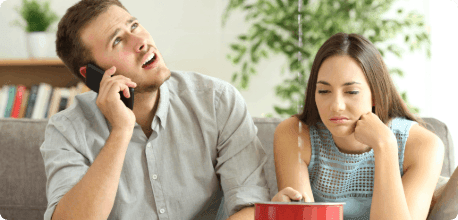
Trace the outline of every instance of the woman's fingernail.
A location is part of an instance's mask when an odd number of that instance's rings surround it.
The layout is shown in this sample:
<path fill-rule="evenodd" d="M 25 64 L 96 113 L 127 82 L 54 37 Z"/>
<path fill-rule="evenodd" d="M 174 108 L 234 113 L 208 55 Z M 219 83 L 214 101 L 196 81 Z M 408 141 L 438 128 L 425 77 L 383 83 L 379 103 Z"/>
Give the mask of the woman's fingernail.
<path fill-rule="evenodd" d="M 296 196 L 295 194 L 296 198 L 299 198 L 297 199 L 301 198 L 301 194 L 296 194 Z"/>

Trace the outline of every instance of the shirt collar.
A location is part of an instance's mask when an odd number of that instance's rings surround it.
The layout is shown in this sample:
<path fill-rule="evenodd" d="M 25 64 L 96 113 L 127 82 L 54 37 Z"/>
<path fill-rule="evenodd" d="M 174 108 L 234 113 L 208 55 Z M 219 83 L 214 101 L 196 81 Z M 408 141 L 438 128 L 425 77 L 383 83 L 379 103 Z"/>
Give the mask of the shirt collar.
<path fill-rule="evenodd" d="M 167 120 L 166 120 L 169 108 L 170 101 L 169 96 L 169 90 L 167 85 L 167 81 L 160 86 L 159 90 L 160 90 L 158 107 L 157 109 L 155 118 L 153 119 L 152 126 L 153 129 L 156 130 L 157 123 L 164 129 L 166 125 Z M 156 123 L 154 122 L 158 120 Z"/>

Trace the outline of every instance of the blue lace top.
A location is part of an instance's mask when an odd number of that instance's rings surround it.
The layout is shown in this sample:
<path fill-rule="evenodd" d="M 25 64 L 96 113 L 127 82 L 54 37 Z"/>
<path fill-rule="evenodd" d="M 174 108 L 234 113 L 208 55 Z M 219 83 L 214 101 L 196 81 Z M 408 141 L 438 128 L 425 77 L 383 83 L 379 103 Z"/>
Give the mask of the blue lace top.
<path fill-rule="evenodd" d="M 374 176 L 375 160 L 373 150 L 360 154 L 349 154 L 341 152 L 336 146 L 329 130 L 320 122 L 313 126 L 309 126 L 312 152 L 311 156 L 311 160 L 308 167 L 310 182 L 315 202 L 345 202 L 344 209 L 344 220 L 369 220 L 374 181 Z M 399 146 L 399 170 L 402 177 L 403 174 L 403 166 L 405 145 L 409 132 L 411 126 L 417 122 L 401 118 L 395 118 L 389 124 L 390 128 L 395 135 Z"/>

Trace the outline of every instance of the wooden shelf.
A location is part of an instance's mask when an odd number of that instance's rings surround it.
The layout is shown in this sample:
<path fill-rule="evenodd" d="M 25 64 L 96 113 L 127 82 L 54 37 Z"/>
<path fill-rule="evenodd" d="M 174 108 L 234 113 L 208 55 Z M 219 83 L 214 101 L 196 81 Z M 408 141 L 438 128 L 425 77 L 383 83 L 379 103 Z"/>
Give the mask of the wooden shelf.
<path fill-rule="evenodd" d="M 60 59 L 12 59 L 8 60 L 0 60 L 0 86 L 8 84 L 12 84 L 16 85 L 21 84 L 29 88 L 34 84 L 47 83 L 54 87 L 68 87 L 75 86 L 80 80 L 70 72 Z"/>
<path fill-rule="evenodd" d="M 63 62 L 59 59 L 14 59 L 16 60 L 10 59 L 12 60 L 0 60 L 0 67 L 9 66 L 56 66 L 64 66 Z"/>

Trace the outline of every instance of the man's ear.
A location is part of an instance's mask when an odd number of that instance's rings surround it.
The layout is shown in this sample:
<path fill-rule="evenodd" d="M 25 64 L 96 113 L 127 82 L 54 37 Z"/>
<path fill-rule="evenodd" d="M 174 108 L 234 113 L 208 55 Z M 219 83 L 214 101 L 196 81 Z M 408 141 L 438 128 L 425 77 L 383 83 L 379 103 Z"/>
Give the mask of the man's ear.
<path fill-rule="evenodd" d="M 86 68 L 88 67 L 84 66 L 79 68 L 81 69 L 79 70 L 81 75 L 85 78 L 86 78 Z"/>

